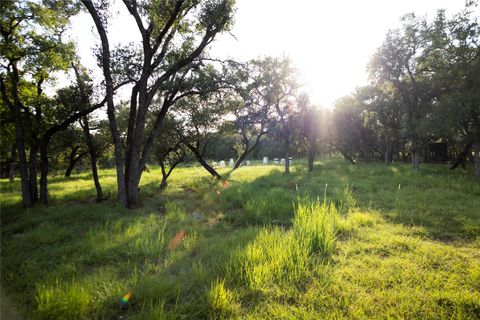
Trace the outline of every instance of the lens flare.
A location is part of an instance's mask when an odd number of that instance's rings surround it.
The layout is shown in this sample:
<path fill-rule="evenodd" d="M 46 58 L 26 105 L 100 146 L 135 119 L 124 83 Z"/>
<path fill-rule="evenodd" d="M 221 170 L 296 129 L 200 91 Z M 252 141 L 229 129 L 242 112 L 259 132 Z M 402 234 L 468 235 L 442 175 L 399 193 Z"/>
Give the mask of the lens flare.
<path fill-rule="evenodd" d="M 131 291 L 128 291 L 121 299 L 121 304 L 124 305 L 128 303 L 132 295 Z"/>

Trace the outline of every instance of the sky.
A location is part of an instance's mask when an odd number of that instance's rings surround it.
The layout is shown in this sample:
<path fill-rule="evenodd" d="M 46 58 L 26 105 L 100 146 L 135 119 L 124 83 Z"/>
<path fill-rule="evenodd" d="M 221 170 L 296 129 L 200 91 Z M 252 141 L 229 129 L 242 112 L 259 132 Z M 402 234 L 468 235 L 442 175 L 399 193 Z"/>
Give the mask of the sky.
<path fill-rule="evenodd" d="M 368 83 L 367 65 L 371 56 L 382 43 L 387 31 L 400 25 L 400 16 L 413 11 L 418 15 L 425 15 L 430 19 L 434 18 L 438 9 L 442 8 L 447 10 L 448 17 L 464 8 L 464 0 L 346 0 L 342 1 L 302 0 L 237 0 L 236 5 L 235 23 L 230 36 L 227 32 L 217 37 L 210 47 L 211 55 L 218 58 L 229 58 L 245 60 L 266 56 L 289 56 L 293 61 L 299 73 L 300 82 L 304 85 L 303 90 L 310 94 L 312 103 L 328 108 L 332 107 L 336 100 L 350 93 L 357 87 Z M 73 19 L 70 35 L 78 43 L 79 53 L 83 64 L 93 71 L 95 75 L 102 76 L 92 56 L 92 50 L 97 44 L 93 23 L 89 15 L 84 13 Z M 109 28 L 110 45 L 139 39 L 139 34 L 133 19 L 129 15 L 120 0 L 114 0 L 112 7 L 114 20 Z"/>

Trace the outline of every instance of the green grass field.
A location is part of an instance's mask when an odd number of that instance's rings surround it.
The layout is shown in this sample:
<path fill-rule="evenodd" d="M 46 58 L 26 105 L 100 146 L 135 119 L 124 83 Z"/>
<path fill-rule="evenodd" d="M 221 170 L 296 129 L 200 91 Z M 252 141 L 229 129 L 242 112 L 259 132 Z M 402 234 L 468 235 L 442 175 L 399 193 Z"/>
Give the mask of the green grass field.
<path fill-rule="evenodd" d="M 110 200 L 95 204 L 95 193 L 90 174 L 80 174 L 68 179 L 53 176 L 50 181 L 51 205 L 27 210 L 20 209 L 19 181 L 12 185 L 7 181 L 1 180 L 1 262 L 2 312 L 22 314 L 27 319 L 366 319 L 480 319 L 480 183 L 467 173 L 452 172 L 444 165 L 422 165 L 421 172 L 414 175 L 407 164 L 384 165 L 377 163 L 351 165 L 339 159 L 317 161 L 314 173 L 308 173 L 304 165 L 295 163 L 291 175 L 285 177 L 280 167 L 270 166 L 243 167 L 230 174 L 226 168 L 222 173 L 228 176 L 228 183 L 216 183 L 201 167 L 181 168 L 173 172 L 168 188 L 162 193 L 157 190 L 162 174 L 155 168 L 144 174 L 141 185 L 142 207 L 131 212 L 115 204 L 115 178 L 113 170 L 101 170 L 101 183 Z M 126 293 L 132 293 L 129 301 L 122 305 L 121 300 Z M 183 230 L 186 234 L 183 239 L 177 234 Z"/>

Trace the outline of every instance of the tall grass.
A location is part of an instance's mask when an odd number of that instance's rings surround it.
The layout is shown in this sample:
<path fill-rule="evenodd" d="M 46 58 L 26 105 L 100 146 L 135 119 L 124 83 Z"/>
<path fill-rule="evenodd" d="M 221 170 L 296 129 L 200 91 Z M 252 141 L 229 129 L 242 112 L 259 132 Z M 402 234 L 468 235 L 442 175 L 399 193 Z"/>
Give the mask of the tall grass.
<path fill-rule="evenodd" d="M 250 287 L 256 289 L 274 284 L 287 283 L 293 284 L 307 278 L 311 269 L 311 265 L 324 262 L 333 254 L 336 234 L 336 220 L 338 213 L 334 205 L 326 202 L 304 200 L 299 201 L 295 209 L 292 227 L 288 229 L 281 227 L 269 227 L 262 230 L 251 244 L 236 254 L 232 262 L 233 273 L 239 278 L 243 278 Z"/>

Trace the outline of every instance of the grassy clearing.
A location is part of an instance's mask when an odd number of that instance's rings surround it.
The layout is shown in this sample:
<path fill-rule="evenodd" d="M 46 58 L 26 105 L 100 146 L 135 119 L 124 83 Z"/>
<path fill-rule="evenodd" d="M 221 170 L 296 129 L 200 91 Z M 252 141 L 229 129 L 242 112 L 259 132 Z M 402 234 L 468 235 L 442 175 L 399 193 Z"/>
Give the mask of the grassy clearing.
<path fill-rule="evenodd" d="M 360 164 L 353 166 L 336 159 L 317 162 L 314 173 L 308 173 L 303 165 L 295 165 L 290 176 L 283 175 L 279 167 L 269 166 L 244 167 L 228 175 L 228 183 L 216 183 L 200 168 L 181 168 L 175 171 L 167 189 L 161 195 L 157 190 L 161 175 L 156 168 L 145 174 L 141 186 L 143 208 L 131 211 L 118 207 L 114 202 L 115 178 L 113 170 L 101 170 L 102 186 L 111 199 L 101 204 L 94 203 L 95 194 L 90 174 L 75 175 L 71 179 L 53 178 L 49 187 L 53 200 L 50 206 L 24 210 L 19 207 L 19 185 L 1 181 L 1 259 L 2 309 L 22 314 L 29 319 L 213 319 L 235 318 L 254 319 L 309 319 L 316 318 L 349 319 L 356 318 L 479 319 L 480 312 L 480 184 L 467 174 L 452 172 L 442 165 L 424 165 L 420 174 L 411 173 L 408 165 Z M 119 301 L 129 291 L 132 298 L 123 306 Z M 172 243 L 181 234 L 181 241 Z"/>

